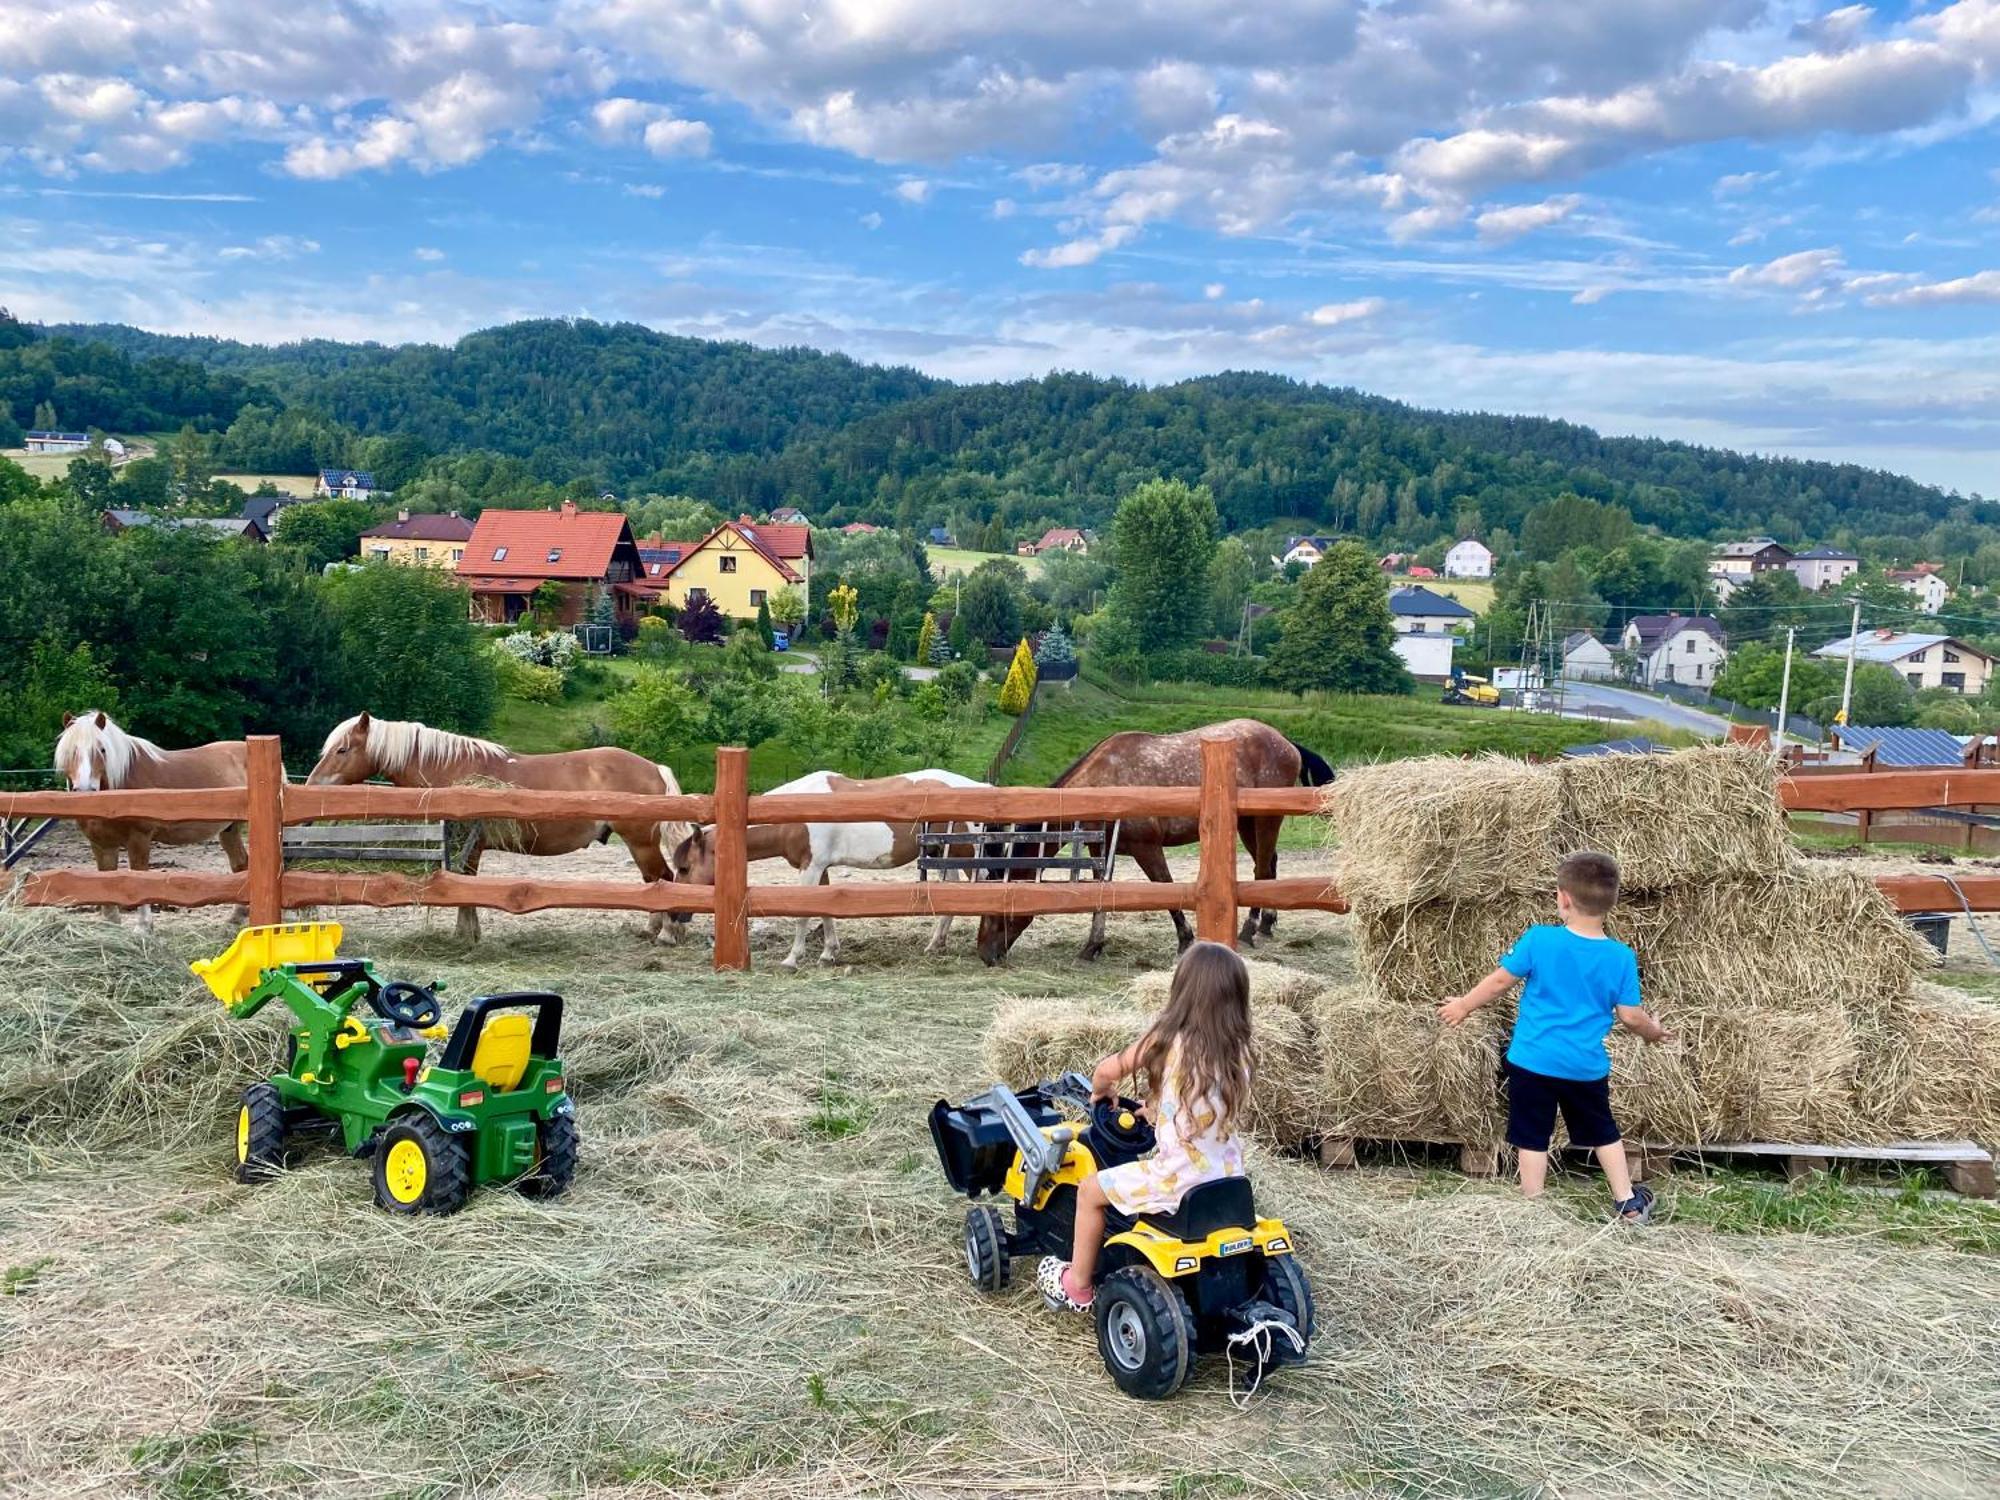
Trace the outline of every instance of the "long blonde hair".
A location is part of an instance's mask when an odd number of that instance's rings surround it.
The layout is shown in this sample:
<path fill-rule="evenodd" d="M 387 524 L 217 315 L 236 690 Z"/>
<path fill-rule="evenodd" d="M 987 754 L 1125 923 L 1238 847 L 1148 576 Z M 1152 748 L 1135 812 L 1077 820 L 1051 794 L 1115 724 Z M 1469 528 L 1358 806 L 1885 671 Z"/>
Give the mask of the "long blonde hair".
<path fill-rule="evenodd" d="M 1240 1115 L 1248 1095 L 1254 1063 L 1248 972 L 1241 958 L 1225 945 L 1203 941 L 1192 944 L 1176 966 L 1167 1001 L 1140 1040 L 1136 1062 L 1156 1092 L 1163 1087 L 1169 1066 L 1176 1070 L 1175 1084 L 1196 1128 L 1226 1132 Z M 1211 1109 L 1220 1112 L 1216 1119 L 1205 1118 Z"/>

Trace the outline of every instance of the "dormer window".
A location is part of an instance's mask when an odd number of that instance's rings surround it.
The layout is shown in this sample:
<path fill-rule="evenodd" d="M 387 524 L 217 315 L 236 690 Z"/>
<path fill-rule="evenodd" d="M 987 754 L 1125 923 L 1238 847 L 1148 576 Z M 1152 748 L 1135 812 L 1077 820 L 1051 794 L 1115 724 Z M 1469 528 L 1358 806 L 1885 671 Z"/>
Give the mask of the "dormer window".
<path fill-rule="evenodd" d="M 509 549 L 504 545 L 494 547 L 492 559 L 495 562 L 500 562 L 505 560 Z"/>
<path fill-rule="evenodd" d="M 562 549 L 559 547 L 550 547 L 547 553 L 547 562 L 552 564 L 560 561 L 562 556 Z"/>

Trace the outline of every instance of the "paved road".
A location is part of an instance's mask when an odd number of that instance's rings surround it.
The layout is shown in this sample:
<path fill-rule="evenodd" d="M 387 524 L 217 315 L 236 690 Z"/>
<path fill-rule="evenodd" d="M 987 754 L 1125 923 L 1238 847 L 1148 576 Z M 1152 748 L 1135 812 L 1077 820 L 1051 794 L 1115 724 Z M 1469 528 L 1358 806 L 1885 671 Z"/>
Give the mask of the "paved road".
<path fill-rule="evenodd" d="M 1628 688 L 1601 683 L 1572 681 L 1564 684 L 1564 705 L 1566 710 L 1601 708 L 1640 719 L 1652 719 L 1673 728 L 1688 730 L 1712 737 L 1720 737 L 1727 732 L 1728 721 L 1720 716 L 1684 705 L 1672 700 Z"/>

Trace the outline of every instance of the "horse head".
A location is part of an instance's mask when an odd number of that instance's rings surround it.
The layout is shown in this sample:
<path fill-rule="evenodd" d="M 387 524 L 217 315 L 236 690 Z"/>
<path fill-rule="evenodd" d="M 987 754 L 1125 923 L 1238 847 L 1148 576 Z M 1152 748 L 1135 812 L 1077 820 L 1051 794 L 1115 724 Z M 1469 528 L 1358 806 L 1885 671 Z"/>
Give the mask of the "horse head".
<path fill-rule="evenodd" d="M 364 711 L 335 727 L 325 741 L 320 758 L 306 779 L 309 785 L 347 785 L 365 781 L 377 771 L 377 760 L 370 743 L 371 716 Z"/>
<path fill-rule="evenodd" d="M 116 753 L 117 743 L 126 738 L 103 711 L 86 710 L 80 715 L 63 714 L 64 728 L 54 747 L 53 768 L 65 777 L 71 790 L 85 792 L 115 788 L 123 779 L 124 762 L 129 761 L 129 750 L 123 757 Z"/>
<path fill-rule="evenodd" d="M 987 914 L 980 917 L 977 938 L 977 951 L 984 965 L 994 966 L 1004 962 L 1012 946 L 1034 919 L 1030 914 Z M 988 841 L 982 847 L 982 857 L 996 859 L 1015 854 L 1031 854 L 1044 852 L 1044 846 L 1031 844 L 1019 839 L 1018 835 L 1045 831 L 1046 824 L 1013 825 L 1010 836 Z M 980 875 L 981 879 L 1034 880 L 1037 872 L 1016 868 L 1002 869 L 997 875 Z"/>
<path fill-rule="evenodd" d="M 715 851 L 712 829 L 697 827 L 674 848 L 671 855 L 673 877 L 676 881 L 702 885 L 714 885 Z M 681 919 L 685 920 L 685 914 L 676 914 Z"/>

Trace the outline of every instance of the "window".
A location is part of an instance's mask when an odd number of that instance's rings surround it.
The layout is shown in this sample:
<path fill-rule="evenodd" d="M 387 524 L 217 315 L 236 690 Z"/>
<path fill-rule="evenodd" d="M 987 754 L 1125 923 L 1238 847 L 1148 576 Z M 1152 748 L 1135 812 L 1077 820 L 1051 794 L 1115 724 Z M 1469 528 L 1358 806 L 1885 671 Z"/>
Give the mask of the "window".
<path fill-rule="evenodd" d="M 461 547 L 451 549 L 451 558 L 454 563 L 461 561 L 464 555 L 464 549 Z"/>
<path fill-rule="evenodd" d="M 720 572 L 731 575 L 737 571 L 737 558 L 725 555 L 719 559 Z"/>
<path fill-rule="evenodd" d="M 764 605 L 766 601 L 766 590 L 754 589 L 750 591 L 750 603 L 753 608 Z"/>
<path fill-rule="evenodd" d="M 1913 663 L 1921 663 L 1927 660 L 1928 649 L 1911 652 L 1907 660 Z"/>
<path fill-rule="evenodd" d="M 1691 635 L 1686 638 L 1685 647 L 1685 654 L 1694 655 L 1697 650 L 1697 642 L 1694 636 Z"/>
<path fill-rule="evenodd" d="M 492 559 L 495 562 L 500 562 L 505 560 L 507 556 L 508 548 L 504 545 L 494 547 Z"/>
<path fill-rule="evenodd" d="M 428 559 L 428 549 L 424 547 L 416 547 L 414 550 L 414 557 L 417 562 L 426 562 Z"/>
<path fill-rule="evenodd" d="M 697 587 L 691 587 L 688 592 L 688 602 L 691 607 L 707 597 L 707 590 Z"/>
<path fill-rule="evenodd" d="M 1942 686 L 1949 690 L 1962 693 L 1965 691 L 1965 674 L 1961 672 L 1946 672 L 1941 675 Z"/>
<path fill-rule="evenodd" d="M 1923 679 L 1923 675 L 1920 671 L 1906 674 L 1908 680 L 1912 687 L 1920 689 L 1924 686 Z"/>
<path fill-rule="evenodd" d="M 1959 663 L 1961 659 L 1958 653 L 1948 648 L 1942 648 L 1942 658 L 1945 663 L 1952 664 Z"/>
<path fill-rule="evenodd" d="M 548 549 L 546 561 L 551 564 L 560 562 L 562 555 L 562 549 L 559 547 L 552 547 Z"/>

